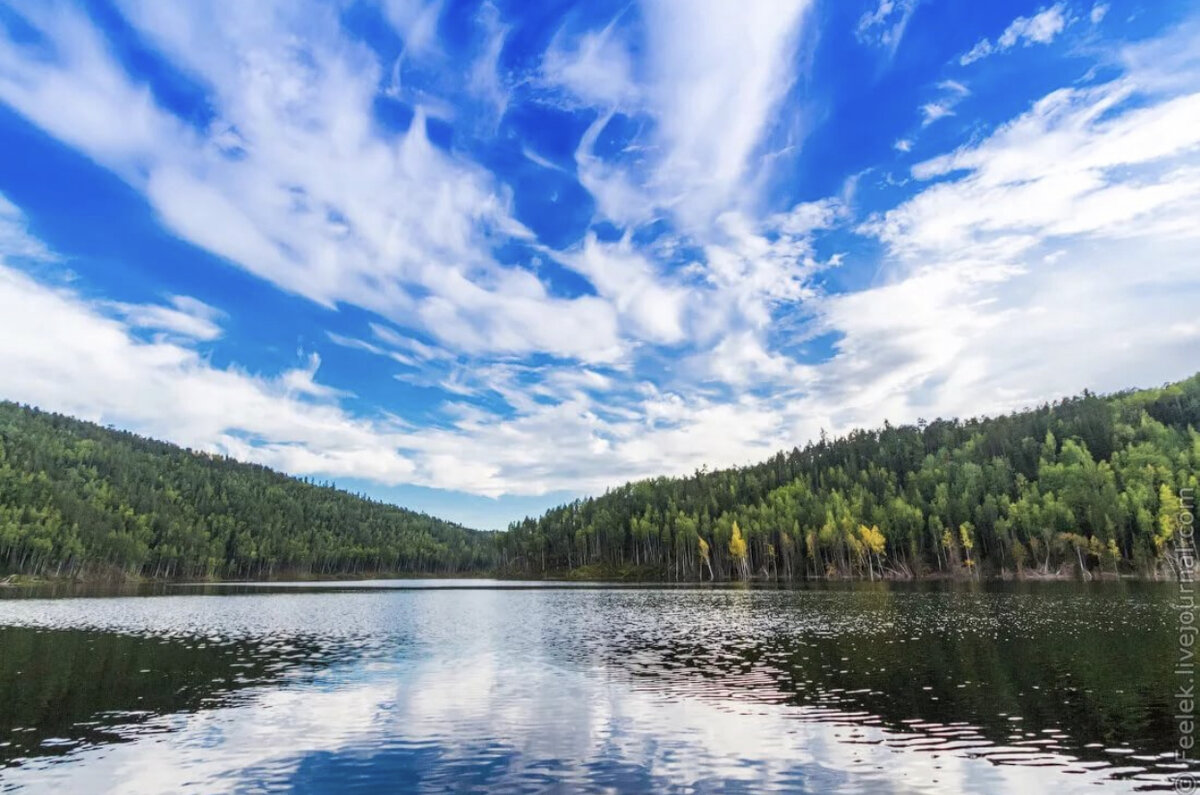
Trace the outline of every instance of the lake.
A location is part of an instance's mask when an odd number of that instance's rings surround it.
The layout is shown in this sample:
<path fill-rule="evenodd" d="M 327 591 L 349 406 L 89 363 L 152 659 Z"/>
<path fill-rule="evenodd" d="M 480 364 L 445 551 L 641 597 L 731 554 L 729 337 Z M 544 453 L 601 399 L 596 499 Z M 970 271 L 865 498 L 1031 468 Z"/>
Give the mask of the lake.
<path fill-rule="evenodd" d="M 0 792 L 238 792 L 549 791 L 1042 792 L 1170 790 L 1194 769 L 1175 762 L 1179 639 L 1176 585 L 1142 583 L 846 584 L 791 589 L 600 586 L 445 580 L 166 587 L 124 596 L 51 598 L 14 588 L 0 594 Z"/>

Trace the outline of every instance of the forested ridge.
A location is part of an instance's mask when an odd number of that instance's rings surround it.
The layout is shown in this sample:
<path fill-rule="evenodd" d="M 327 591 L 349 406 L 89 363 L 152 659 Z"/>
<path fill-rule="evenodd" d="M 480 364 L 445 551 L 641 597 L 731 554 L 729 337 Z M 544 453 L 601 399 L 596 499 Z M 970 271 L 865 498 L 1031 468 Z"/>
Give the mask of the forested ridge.
<path fill-rule="evenodd" d="M 1174 385 L 1101 397 L 1088 393 L 1025 411 L 987 419 L 945 420 L 853 432 L 836 440 L 824 438 L 753 466 L 629 483 L 596 498 L 580 500 L 512 525 L 497 541 L 501 569 L 537 575 L 582 567 L 599 572 L 632 571 L 680 580 L 749 578 L 977 576 L 983 575 L 1171 576 L 1174 570 L 1173 535 L 1192 510 L 1200 466 L 1200 375 Z"/>
<path fill-rule="evenodd" d="M 622 575 L 678 580 L 837 577 L 886 577 L 1102 574 L 1169 576 L 1174 572 L 1173 535 L 1194 501 L 1200 460 L 1200 379 L 1199 375 L 1177 384 L 1101 397 L 1089 393 L 1004 416 L 857 430 L 839 439 L 823 438 L 751 466 L 634 482 L 511 525 L 506 533 L 485 533 L 265 469 L 11 403 L 0 403 L 0 572 L 58 576 L 98 573 L 183 578 L 354 574 L 494 572 L 509 576 Z"/>
<path fill-rule="evenodd" d="M 50 576 L 99 575 L 187 578 L 380 573 L 448 573 L 481 569 L 492 561 L 492 539 L 487 535 L 435 518 L 279 474 L 264 467 L 198 452 L 4 401 L 0 405 L 0 572 Z"/>

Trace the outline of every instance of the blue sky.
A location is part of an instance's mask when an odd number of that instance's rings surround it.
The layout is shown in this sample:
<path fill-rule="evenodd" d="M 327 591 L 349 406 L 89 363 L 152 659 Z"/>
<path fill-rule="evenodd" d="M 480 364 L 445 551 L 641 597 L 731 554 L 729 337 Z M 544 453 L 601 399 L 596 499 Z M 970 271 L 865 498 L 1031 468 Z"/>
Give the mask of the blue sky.
<path fill-rule="evenodd" d="M 949 0 L 604 2 L 209 2 L 0 0 L 0 395 L 339 485 L 480 527 L 492 527 L 634 478 L 747 463 L 816 437 L 880 423 L 1008 411 L 1069 393 L 1163 383 L 1200 369 L 1200 13 L 1192 2 L 953 2 Z"/>

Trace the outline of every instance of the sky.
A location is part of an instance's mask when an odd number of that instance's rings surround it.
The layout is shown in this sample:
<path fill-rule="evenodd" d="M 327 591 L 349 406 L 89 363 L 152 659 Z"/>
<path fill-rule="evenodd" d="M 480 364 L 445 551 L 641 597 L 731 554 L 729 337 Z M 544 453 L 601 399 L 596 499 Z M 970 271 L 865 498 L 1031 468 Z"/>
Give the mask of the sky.
<path fill-rule="evenodd" d="M 267 466 L 486 529 L 634 479 L 750 463 L 818 437 L 881 424 L 1006 412 L 1075 393 L 1156 385 L 1200 371 L 1200 9 L 1192 2 L 970 2 L 963 0 L 434 1 L 0 0 L 0 396 Z"/>

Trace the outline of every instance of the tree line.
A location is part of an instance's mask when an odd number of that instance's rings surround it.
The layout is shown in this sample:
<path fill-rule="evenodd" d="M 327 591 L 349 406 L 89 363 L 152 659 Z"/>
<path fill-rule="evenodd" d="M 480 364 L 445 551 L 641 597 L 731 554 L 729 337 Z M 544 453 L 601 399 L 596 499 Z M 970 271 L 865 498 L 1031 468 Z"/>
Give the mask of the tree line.
<path fill-rule="evenodd" d="M 0 573 L 58 576 L 101 574 L 171 578 L 253 578 L 274 576 L 385 573 L 451 573 L 486 569 L 494 559 L 491 535 L 333 488 L 282 475 L 266 468 L 183 448 L 5 401 L 0 404 Z"/>
<path fill-rule="evenodd" d="M 164 578 L 247 578 L 291 575 L 497 573 L 505 576 L 622 575 L 683 581 L 767 578 L 1040 575 L 1172 575 L 1174 533 L 1193 506 L 1200 460 L 1200 386 L 1199 374 L 1178 384 L 1108 396 L 1085 394 L 995 418 L 922 421 L 817 440 L 754 465 L 628 483 L 597 497 L 577 500 L 492 534 L 254 466 L 12 403 L 0 403 L 0 573 L 70 576 L 93 572 Z"/>
<path fill-rule="evenodd" d="M 1192 508 L 1200 465 L 1200 374 L 1178 384 L 1102 397 L 1090 393 L 995 418 L 936 421 L 855 431 L 836 439 L 822 438 L 752 466 L 628 483 L 597 498 L 582 499 L 514 524 L 497 541 L 497 564 L 502 570 L 533 575 L 576 569 L 632 573 L 676 580 L 832 577 L 890 577 L 1077 574 L 1084 577 L 1120 574 L 1167 577 L 1174 571 L 1173 533 Z"/>

